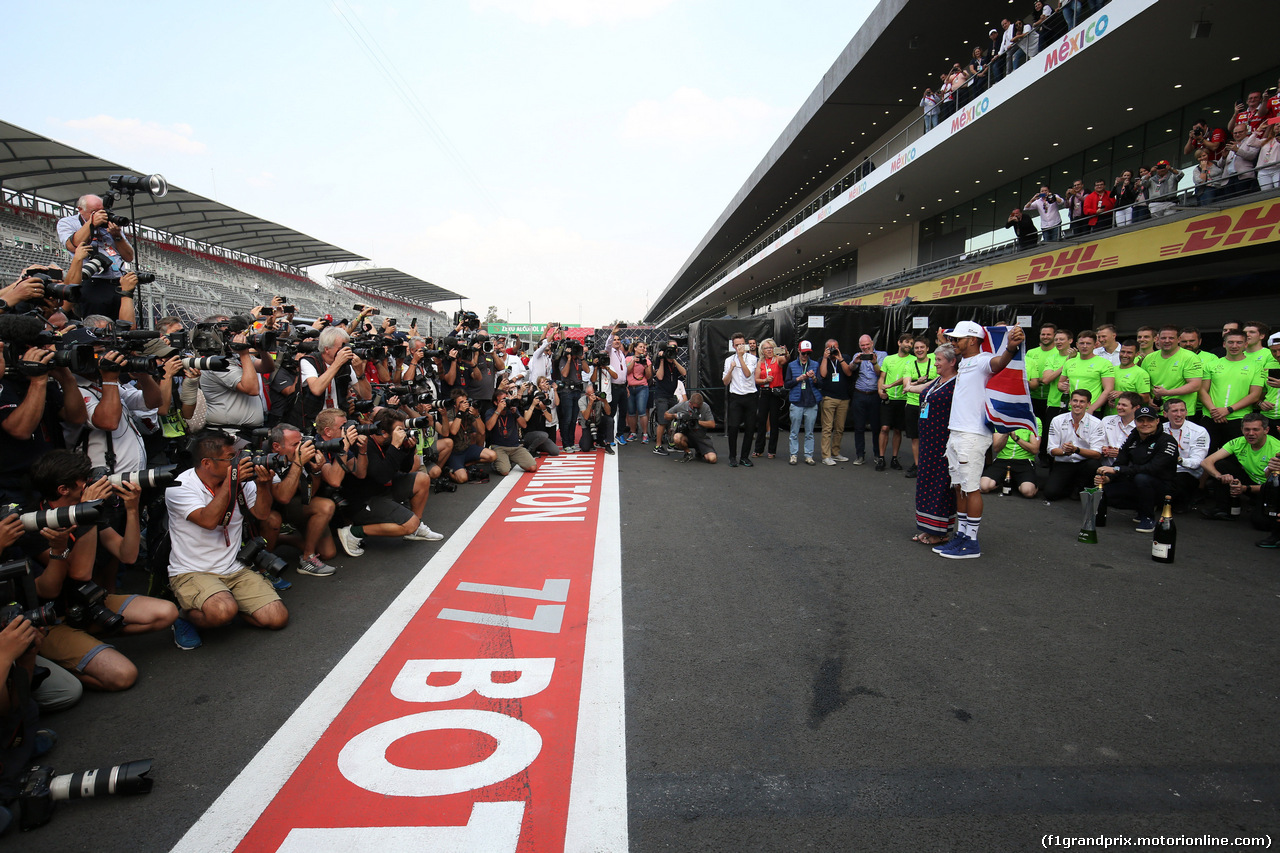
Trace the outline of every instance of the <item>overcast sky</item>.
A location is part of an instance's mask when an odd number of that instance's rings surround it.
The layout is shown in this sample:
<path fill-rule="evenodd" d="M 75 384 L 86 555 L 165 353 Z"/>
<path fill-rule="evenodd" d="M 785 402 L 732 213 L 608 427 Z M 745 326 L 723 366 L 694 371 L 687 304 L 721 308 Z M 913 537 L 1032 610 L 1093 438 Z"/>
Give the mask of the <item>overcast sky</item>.
<path fill-rule="evenodd" d="M 21 126 L 279 223 L 471 297 L 467 306 L 482 313 L 490 303 L 514 321 L 597 324 L 617 318 L 636 320 L 682 265 L 874 7 L 865 0 L 815 0 L 795 5 L 698 0 L 456 0 L 452 2 L 232 2 L 216 3 L 14 4 L 5 10 L 7 42 L 24 69 L 6 85 L 4 119 Z"/>

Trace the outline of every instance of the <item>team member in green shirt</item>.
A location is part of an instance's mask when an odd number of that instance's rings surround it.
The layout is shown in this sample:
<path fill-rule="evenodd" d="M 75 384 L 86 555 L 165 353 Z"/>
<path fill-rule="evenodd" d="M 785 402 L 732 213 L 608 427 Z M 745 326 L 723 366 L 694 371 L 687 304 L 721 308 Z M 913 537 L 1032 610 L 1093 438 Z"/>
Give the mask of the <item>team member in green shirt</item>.
<path fill-rule="evenodd" d="M 1095 354 L 1096 334 L 1093 330 L 1083 330 L 1076 337 L 1077 355 L 1065 363 L 1059 383 L 1060 387 L 1065 379 L 1067 387 L 1060 389 L 1065 393 L 1072 393 L 1081 388 L 1086 388 L 1091 392 L 1092 399 L 1087 412 L 1100 417 L 1106 402 L 1115 390 L 1115 368 L 1110 361 Z"/>
<path fill-rule="evenodd" d="M 1280 331 L 1270 336 L 1268 343 L 1273 359 L 1277 361 L 1276 365 L 1271 366 L 1264 372 L 1263 376 L 1266 386 L 1264 398 L 1258 405 L 1267 421 L 1269 434 L 1280 437 Z"/>
<path fill-rule="evenodd" d="M 927 338 L 915 338 L 912 345 L 914 358 L 908 362 L 905 386 L 906 390 L 905 433 L 911 443 L 913 464 L 907 471 L 905 477 L 912 478 L 916 477 L 919 442 L 919 389 L 938 376 Z"/>
<path fill-rule="evenodd" d="M 993 462 L 984 469 L 980 482 L 981 492 L 989 493 L 1002 488 L 1007 477 L 1012 488 L 1026 498 L 1034 498 L 1038 490 L 1035 478 L 1035 461 L 1041 445 L 1041 438 L 1026 429 L 1019 429 L 1009 434 L 997 433 L 993 436 L 992 451 L 995 455 Z M 1037 431 L 1043 436 L 1042 422 L 1037 418 Z"/>
<path fill-rule="evenodd" d="M 1200 333 L 1197 328 L 1188 326 L 1180 330 L 1179 337 L 1179 348 L 1195 353 L 1200 360 L 1203 376 L 1209 376 L 1212 366 L 1220 358 L 1216 354 L 1202 350 L 1202 342 Z M 1202 404 L 1190 410 L 1190 414 L 1194 416 L 1198 413 L 1197 422 L 1205 424 L 1209 419 L 1207 410 Z"/>
<path fill-rule="evenodd" d="M 1211 419 L 1207 427 L 1210 434 L 1211 449 L 1221 448 L 1240 435 L 1239 423 L 1252 409 L 1254 403 L 1261 400 L 1265 386 L 1258 360 L 1247 358 L 1244 353 L 1245 337 L 1244 332 L 1230 332 L 1223 338 L 1227 354 L 1224 358 L 1214 360 L 1212 367 L 1205 373 L 1198 395 L 1202 408 L 1207 411 Z"/>
<path fill-rule="evenodd" d="M 1151 378 L 1153 402 L 1162 407 L 1165 398 L 1180 397 L 1190 410 L 1194 408 L 1203 373 L 1199 359 L 1191 352 L 1182 350 L 1178 345 L 1178 326 L 1168 325 L 1161 328 L 1157 340 L 1159 349 L 1142 359 L 1141 365 Z"/>
<path fill-rule="evenodd" d="M 1137 350 L 1137 342 L 1131 338 L 1121 344 L 1119 350 L 1120 367 L 1116 367 L 1114 392 L 1110 396 L 1106 411 L 1108 415 L 1116 414 L 1115 400 L 1123 393 L 1130 392 L 1139 394 L 1144 404 L 1150 403 L 1151 380 L 1144 369 L 1134 363 Z"/>
<path fill-rule="evenodd" d="M 1054 337 L 1055 350 L 1043 357 L 1040 383 L 1048 387 L 1048 395 L 1046 401 L 1046 417 L 1041 421 L 1048 424 L 1058 415 L 1065 411 L 1064 396 L 1060 386 L 1060 381 L 1065 363 L 1078 353 L 1072 346 L 1074 335 L 1070 330 L 1058 329 Z"/>
<path fill-rule="evenodd" d="M 1243 324 L 1242 329 L 1246 336 L 1246 345 L 1244 351 L 1246 358 L 1257 360 L 1262 367 L 1277 366 L 1270 363 L 1275 361 L 1266 344 L 1270 329 L 1266 324 L 1256 321 L 1248 321 Z"/>
<path fill-rule="evenodd" d="M 914 337 L 909 331 L 899 334 L 897 353 L 884 358 L 878 381 L 878 389 L 881 400 L 881 430 L 878 438 L 880 459 L 888 459 L 890 467 L 896 470 L 903 470 L 898 458 L 906 422 L 906 400 L 907 392 L 904 385 L 908 375 L 909 365 L 914 359 L 913 351 Z M 881 471 L 885 469 L 877 463 L 876 470 Z M 888 452 L 892 440 L 892 454 Z"/>
<path fill-rule="evenodd" d="M 1208 517 L 1223 520 L 1231 518 L 1224 501 L 1227 496 L 1252 495 L 1251 521 L 1256 529 L 1269 529 L 1260 495 L 1268 464 L 1280 451 L 1280 439 L 1267 434 L 1265 420 L 1260 413 L 1251 413 L 1241 419 L 1242 436 L 1230 441 L 1203 461 L 1202 468 L 1210 479 L 1210 491 L 1218 500 L 1201 511 Z"/>
<path fill-rule="evenodd" d="M 1039 347 L 1029 348 L 1025 357 L 1025 364 L 1034 415 L 1043 423 L 1047 422 L 1047 399 L 1050 388 L 1040 381 L 1045 369 L 1044 358 L 1055 351 L 1054 341 L 1057 328 L 1054 323 L 1045 323 L 1039 329 Z M 1042 453 L 1042 458 L 1048 462 L 1047 453 Z"/>

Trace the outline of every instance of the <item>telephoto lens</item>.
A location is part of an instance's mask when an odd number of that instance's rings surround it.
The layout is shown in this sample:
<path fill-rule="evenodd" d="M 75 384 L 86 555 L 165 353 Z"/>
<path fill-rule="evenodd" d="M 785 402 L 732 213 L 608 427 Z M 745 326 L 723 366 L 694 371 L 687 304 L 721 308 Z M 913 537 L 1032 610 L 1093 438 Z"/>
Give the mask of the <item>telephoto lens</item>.
<path fill-rule="evenodd" d="M 430 417 L 417 417 L 408 419 L 404 422 L 406 429 L 416 429 L 428 427 L 432 424 L 434 419 Z"/>
<path fill-rule="evenodd" d="M 223 356 L 188 356 L 180 358 L 182 365 L 186 368 L 214 372 L 224 372 L 230 369 L 229 359 Z"/>
<path fill-rule="evenodd" d="M 176 465 L 170 464 L 140 471 L 109 475 L 108 480 L 111 485 L 119 486 L 126 482 L 138 484 L 143 487 L 167 486 L 174 481 Z"/>
<path fill-rule="evenodd" d="M 35 532 L 43 528 L 61 529 L 96 524 L 102 516 L 102 498 L 73 505 L 24 513 L 20 516 L 24 529 L 29 532 Z"/>

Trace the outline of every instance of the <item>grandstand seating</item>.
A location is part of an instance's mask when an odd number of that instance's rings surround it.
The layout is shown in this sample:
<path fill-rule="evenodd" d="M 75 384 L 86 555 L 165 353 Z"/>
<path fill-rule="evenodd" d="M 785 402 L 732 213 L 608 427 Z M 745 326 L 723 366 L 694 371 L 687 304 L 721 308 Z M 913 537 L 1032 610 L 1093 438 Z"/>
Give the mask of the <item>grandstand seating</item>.
<path fill-rule="evenodd" d="M 169 243 L 143 239 L 138 247 L 141 268 L 155 272 L 157 281 L 144 287 L 143 302 L 149 305 L 154 319 L 171 313 L 191 322 L 214 313 L 233 313 L 270 300 L 275 294 L 283 295 L 298 308 L 298 316 L 311 317 L 332 314 L 336 317 L 350 316 L 353 301 L 379 305 L 385 314 L 397 317 L 418 317 L 422 332 L 443 333 L 447 319 L 443 314 L 396 297 L 356 288 L 331 278 L 324 285 L 304 276 Z M 57 241 L 56 216 L 0 203 L 0 274 L 6 283 L 13 280 L 24 267 L 33 263 L 55 263 L 65 269 L 70 257 Z"/>

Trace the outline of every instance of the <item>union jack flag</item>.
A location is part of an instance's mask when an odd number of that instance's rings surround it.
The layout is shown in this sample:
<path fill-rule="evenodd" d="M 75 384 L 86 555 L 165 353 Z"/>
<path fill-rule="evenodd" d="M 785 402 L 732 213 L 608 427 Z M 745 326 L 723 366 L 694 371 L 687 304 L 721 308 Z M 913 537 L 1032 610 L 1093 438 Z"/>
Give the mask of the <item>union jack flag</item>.
<path fill-rule="evenodd" d="M 993 375 L 986 383 L 987 392 L 986 415 L 994 431 L 1004 433 L 1011 433 L 1019 429 L 1028 429 L 1034 434 L 1039 434 L 1038 423 L 1032 407 L 1025 361 L 1025 341 L 1017 349 L 1007 366 L 1001 371 Z M 981 351 L 997 356 L 1006 351 L 1009 327 L 1001 326 L 984 327 L 985 335 Z"/>

